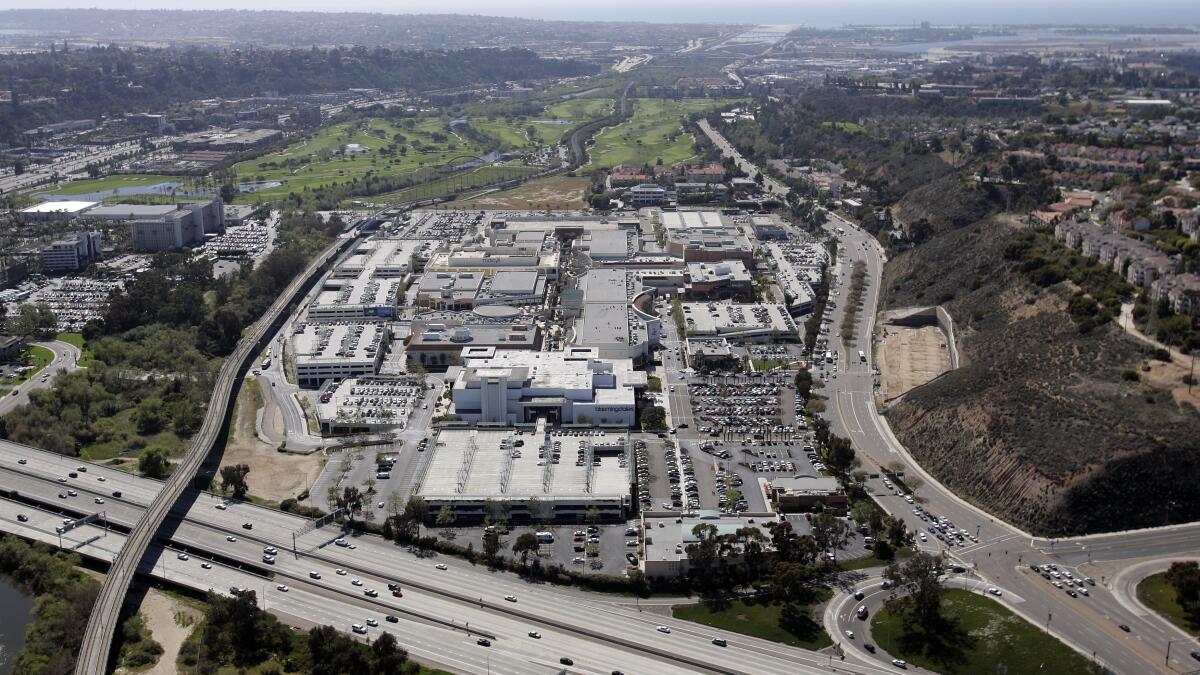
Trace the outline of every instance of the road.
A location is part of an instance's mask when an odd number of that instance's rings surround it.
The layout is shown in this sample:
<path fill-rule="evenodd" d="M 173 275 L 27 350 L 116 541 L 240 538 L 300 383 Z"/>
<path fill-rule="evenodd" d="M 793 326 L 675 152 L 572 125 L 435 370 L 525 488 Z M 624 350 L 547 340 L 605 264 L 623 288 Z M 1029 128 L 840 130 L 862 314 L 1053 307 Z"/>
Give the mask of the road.
<path fill-rule="evenodd" d="M 1087 556 L 1113 561 L 1132 561 L 1155 555 L 1164 556 L 1200 551 L 1200 532 L 1195 527 L 1091 537 L 1061 544 L 1035 539 L 957 497 L 916 464 L 892 434 L 885 419 L 877 413 L 874 395 L 874 372 L 869 339 L 874 329 L 874 312 L 860 312 L 854 344 L 840 334 L 851 265 L 862 261 L 867 271 L 865 307 L 877 307 L 884 252 L 871 235 L 835 216 L 826 226 L 831 232 L 842 227 L 836 277 L 845 281 L 830 292 L 834 305 L 829 347 L 841 355 L 830 371 L 831 377 L 820 393 L 830 400 L 826 415 L 833 431 L 852 440 L 867 469 L 875 471 L 898 462 L 908 477 L 920 476 L 923 484 L 915 491 L 925 510 L 948 518 L 956 528 L 976 533 L 979 542 L 942 550 L 932 536 L 924 547 L 932 552 L 944 552 L 968 566 L 987 582 L 1010 590 L 1023 600 L 1010 606 L 1037 626 L 1049 622 L 1052 634 L 1118 672 L 1163 672 L 1167 640 L 1184 637 L 1131 612 L 1100 585 L 1090 598 L 1072 598 L 1027 569 L 1028 564 L 1055 563 L 1071 567 L 1087 577 Z M 913 531 L 923 532 L 929 524 L 919 519 L 905 501 L 889 494 L 879 481 L 869 482 L 885 509 L 904 520 Z M 1175 658 L 1169 666 L 1182 670 L 1193 665 Z M 868 356 L 865 364 L 856 355 L 861 348 Z M 1127 624 L 1134 630 L 1126 634 L 1118 625 Z"/>
<path fill-rule="evenodd" d="M 396 637 L 417 656 L 434 664 L 454 661 L 453 670 L 467 672 L 524 672 L 557 671 L 557 659 L 566 654 L 577 661 L 579 672 L 606 672 L 616 669 L 638 672 L 827 673 L 825 656 L 745 636 L 669 620 L 629 605 L 629 599 L 524 581 L 516 576 L 446 558 L 431 559 L 367 534 L 348 539 L 353 548 L 332 545 L 344 533 L 336 528 L 313 528 L 305 518 L 244 503 L 226 503 L 218 497 L 191 491 L 180 501 L 179 522 L 172 520 L 162 534 L 176 551 L 187 551 L 190 561 L 146 555 L 141 567 L 170 580 L 200 572 L 195 569 L 206 559 L 252 576 L 245 581 L 202 579 L 199 583 L 266 589 L 269 608 L 285 617 L 347 629 L 350 623 L 391 613 L 413 622 Z M 166 488 L 164 483 L 6 442 L 0 442 L 0 490 L 19 489 L 21 499 L 46 505 L 37 523 L 56 524 L 64 513 L 73 519 L 102 509 L 112 527 L 128 527 L 144 518 L 142 512 Z M 119 536 L 110 531 L 105 538 L 90 526 L 70 531 L 63 544 L 86 555 L 92 543 L 104 539 L 103 548 L 114 555 Z M 474 655 L 477 632 L 496 637 L 487 659 Z M 21 523 L 0 507 L 0 528 L 17 532 Z M 392 598 L 385 590 L 389 581 L 402 584 L 403 598 Z M 261 562 L 266 545 L 278 548 L 273 565 Z M 379 598 L 368 598 L 360 593 L 367 588 L 381 589 Z M 57 494 L 68 488 L 78 491 L 75 497 L 57 498 Z M 668 636 L 654 629 L 664 622 L 674 629 Z M 712 637 L 725 637 L 728 647 L 712 645 Z M 280 582 L 292 588 L 286 594 L 272 590 Z M 876 673 L 887 671 L 868 667 L 855 672 Z M 530 629 L 541 633 L 541 639 L 528 638 Z"/>
<path fill-rule="evenodd" d="M 785 197 L 791 190 L 760 170 L 757 166 L 745 159 L 737 149 L 718 131 L 713 128 L 706 119 L 701 118 L 697 123 L 700 129 L 721 152 L 725 156 L 733 159 L 737 167 L 743 171 L 752 178 L 761 172 L 764 180 L 763 187 L 769 193 Z"/>
<path fill-rule="evenodd" d="M 12 388 L 0 401 L 0 415 L 5 414 L 17 407 L 29 403 L 29 392 L 51 386 L 55 375 L 77 369 L 81 352 L 77 347 L 65 342 L 54 340 L 34 343 L 53 352 L 54 358 L 39 373 L 35 373 L 30 379 Z M 47 379 L 43 380 L 44 375 Z"/>
<path fill-rule="evenodd" d="M 125 156 L 132 156 L 140 153 L 140 145 L 134 142 L 108 146 L 76 158 L 31 167 L 25 172 L 19 175 L 7 175 L 0 178 L 0 194 L 6 194 L 13 191 L 31 188 L 51 181 L 55 176 L 62 177 L 85 170 L 88 164 L 101 163 Z"/>
<path fill-rule="evenodd" d="M 308 286 L 320 276 L 327 264 L 348 247 L 354 239 L 344 238 L 333 243 L 313 260 L 305 271 L 298 275 L 245 334 L 236 349 L 225 361 L 214 385 L 204 420 L 184 455 L 175 466 L 169 480 L 132 529 L 127 543 L 115 559 L 104 582 L 88 623 L 75 671 L 77 675 L 89 675 L 105 671 L 120 608 L 141 559 L 176 502 L 193 481 L 224 428 L 225 421 L 230 412 L 234 385 L 249 365 L 248 360 L 297 297 L 304 294 Z"/>
<path fill-rule="evenodd" d="M 933 537 L 919 547 L 931 552 L 943 552 L 966 565 L 983 581 L 1009 590 L 1022 601 L 1010 607 L 1035 625 L 1046 625 L 1053 635 L 1119 673 L 1188 672 L 1194 668 L 1186 649 L 1172 650 L 1169 662 L 1164 659 L 1172 641 L 1196 642 L 1190 636 L 1156 618 L 1132 610 L 1110 591 L 1109 574 L 1143 562 L 1179 556 L 1190 557 L 1200 552 L 1200 524 L 1080 537 L 1061 541 L 1038 539 L 959 498 L 915 462 L 876 409 L 872 345 L 885 254 L 873 236 L 832 212 L 824 229 L 838 239 L 838 260 L 830 278 L 835 280 L 829 296 L 834 305 L 828 348 L 840 354 L 818 392 L 829 400 L 824 416 L 835 433 L 850 438 L 866 469 L 876 472 L 887 466 L 899 466 L 909 480 L 918 476 L 923 484 L 914 492 L 926 511 L 948 518 L 956 528 L 973 532 L 979 541 L 946 549 Z M 1029 564 L 1055 563 L 1087 577 L 1101 561 L 1107 565 L 1091 598 L 1072 598 L 1028 569 Z M 859 312 L 855 328 L 856 342 L 851 343 L 840 335 L 852 265 L 861 261 L 867 270 L 863 312 Z M 925 531 L 929 524 L 914 513 L 912 506 L 886 489 L 879 479 L 867 482 L 883 509 L 900 518 L 915 532 Z M 703 120 L 699 124 L 716 146 L 752 176 L 756 170 L 717 132 Z M 865 351 L 866 363 L 857 359 L 857 350 Z M 1128 633 L 1118 628 L 1121 623 L 1131 627 Z"/>

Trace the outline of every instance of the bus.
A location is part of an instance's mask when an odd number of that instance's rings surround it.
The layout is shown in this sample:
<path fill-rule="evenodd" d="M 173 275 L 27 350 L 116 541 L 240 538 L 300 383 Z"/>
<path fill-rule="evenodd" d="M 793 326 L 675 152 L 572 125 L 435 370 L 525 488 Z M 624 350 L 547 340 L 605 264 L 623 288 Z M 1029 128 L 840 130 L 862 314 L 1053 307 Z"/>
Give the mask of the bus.
<path fill-rule="evenodd" d="M 859 349 L 858 354 L 861 363 L 866 363 L 867 359 L 864 351 Z"/>

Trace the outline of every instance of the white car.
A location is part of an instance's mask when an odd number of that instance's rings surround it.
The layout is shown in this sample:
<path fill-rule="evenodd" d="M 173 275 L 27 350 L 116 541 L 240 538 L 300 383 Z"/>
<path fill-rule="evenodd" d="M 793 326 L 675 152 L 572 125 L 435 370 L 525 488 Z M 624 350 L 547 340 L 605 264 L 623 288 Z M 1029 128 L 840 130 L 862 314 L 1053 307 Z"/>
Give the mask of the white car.
<path fill-rule="evenodd" d="M 999 589 L 994 587 L 990 587 L 987 589 L 987 593 L 991 594 L 998 597 L 1002 596 L 1002 591 Z"/>
<path fill-rule="evenodd" d="M 101 497 L 97 497 L 93 500 L 95 504 L 101 505 L 105 503 L 104 499 L 100 498 Z"/>
<path fill-rule="evenodd" d="M 363 582 L 359 579 L 352 579 L 351 581 L 352 585 L 357 586 L 363 586 Z"/>
<path fill-rule="evenodd" d="M 310 570 L 309 575 L 311 579 L 317 579 L 317 580 L 321 579 L 321 575 L 319 572 L 315 571 L 311 571 Z"/>
<path fill-rule="evenodd" d="M 506 595 L 504 599 L 507 601 L 512 602 L 517 602 L 517 600 L 516 596 L 512 595 Z"/>
<path fill-rule="evenodd" d="M 849 630 L 845 630 L 847 631 L 843 631 L 848 639 L 854 639 L 855 636 L 853 631 Z"/>
<path fill-rule="evenodd" d="M 229 542 L 236 542 L 237 540 L 236 536 L 231 535 L 227 535 L 226 540 Z"/>
<path fill-rule="evenodd" d="M 226 510 L 227 506 L 223 503 L 219 503 L 215 505 L 215 508 L 219 510 Z"/>
<path fill-rule="evenodd" d="M 377 620 L 373 618 L 370 618 L 366 620 L 366 624 L 369 626 L 374 627 L 378 627 L 379 624 Z"/>
<path fill-rule="evenodd" d="M 663 633 L 668 634 L 672 632 L 669 626 L 662 625 L 657 626 L 657 631 Z"/>
<path fill-rule="evenodd" d="M 201 565 L 202 568 L 207 570 L 208 569 L 212 569 L 212 564 L 207 562 L 203 562 Z"/>
<path fill-rule="evenodd" d="M 189 560 L 189 556 L 185 553 L 179 553 L 177 556 L 178 560 L 185 561 Z"/>
<path fill-rule="evenodd" d="M 447 565 L 440 563 L 436 565 L 435 564 L 435 569 L 442 570 L 444 571 L 448 569 Z"/>
<path fill-rule="evenodd" d="M 338 569 L 334 570 L 337 575 L 341 575 L 343 576 L 347 574 L 347 572 L 343 569 Z"/>
<path fill-rule="evenodd" d="M 106 482 L 106 478 L 103 476 L 98 476 L 97 479 L 100 482 Z"/>
<path fill-rule="evenodd" d="M 277 590 L 283 592 L 287 592 L 289 591 L 289 587 L 284 584 L 280 584 L 276 586 Z"/>

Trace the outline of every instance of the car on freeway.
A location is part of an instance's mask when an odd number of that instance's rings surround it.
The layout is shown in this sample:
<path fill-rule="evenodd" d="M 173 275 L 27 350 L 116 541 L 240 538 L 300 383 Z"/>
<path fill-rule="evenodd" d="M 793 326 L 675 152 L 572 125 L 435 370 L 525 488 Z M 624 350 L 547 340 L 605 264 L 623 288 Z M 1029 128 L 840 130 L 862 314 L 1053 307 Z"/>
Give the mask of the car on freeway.
<path fill-rule="evenodd" d="M 178 560 L 185 561 L 189 560 L 189 558 L 188 554 L 184 553 L 180 553 L 176 556 Z"/>
<path fill-rule="evenodd" d="M 492 643 L 489 639 L 485 638 L 481 638 L 477 640 L 477 645 L 486 647 L 490 647 Z"/>
<path fill-rule="evenodd" d="M 97 497 L 95 498 L 94 499 L 94 503 L 100 505 L 104 504 L 105 502 L 103 498 Z"/>
<path fill-rule="evenodd" d="M 212 569 L 212 564 L 208 562 L 204 562 L 200 564 L 203 569 Z"/>
<path fill-rule="evenodd" d="M 321 575 L 319 572 L 315 571 L 310 571 L 308 576 L 312 579 L 317 579 L 317 580 L 321 579 Z"/>
<path fill-rule="evenodd" d="M 987 587 L 987 593 L 999 597 L 1002 595 L 1002 591 L 995 587 Z"/>
<path fill-rule="evenodd" d="M 1129 626 L 1125 624 L 1119 624 L 1118 626 L 1122 631 L 1127 632 L 1127 633 L 1132 631 L 1131 630 Z"/>
<path fill-rule="evenodd" d="M 892 659 L 892 665 L 898 668 L 907 669 L 907 662 L 903 660 L 899 659 Z"/>
<path fill-rule="evenodd" d="M 854 599 L 857 600 L 862 600 L 864 596 L 864 593 L 860 590 L 856 590 L 853 595 Z"/>
<path fill-rule="evenodd" d="M 722 647 L 727 647 L 727 641 L 723 638 L 718 637 L 714 637 L 711 641 L 714 645 Z"/>
<path fill-rule="evenodd" d="M 671 628 L 667 626 L 663 625 L 657 626 L 657 631 L 663 633 L 667 634 L 671 633 Z"/>
<path fill-rule="evenodd" d="M 378 592 L 374 589 L 369 588 L 364 590 L 364 595 L 368 597 L 378 597 Z"/>
<path fill-rule="evenodd" d="M 103 476 L 98 476 L 97 479 L 100 482 L 106 482 L 106 478 Z"/>
<path fill-rule="evenodd" d="M 24 465 L 28 463 L 28 460 L 25 458 L 20 458 L 18 461 L 19 464 Z"/>
<path fill-rule="evenodd" d="M 223 503 L 219 503 L 215 505 L 215 508 L 219 510 L 226 510 L 227 506 Z"/>
<path fill-rule="evenodd" d="M 359 579 L 356 578 L 351 580 L 351 584 L 357 587 L 362 586 L 363 586 L 363 581 Z"/>
<path fill-rule="evenodd" d="M 403 593 L 401 589 L 397 587 L 391 591 L 391 595 L 398 598 L 403 597 Z"/>
<path fill-rule="evenodd" d="M 368 618 L 366 621 L 367 625 L 373 627 L 378 627 L 379 624 L 377 619 L 372 618 Z"/>
<path fill-rule="evenodd" d="M 29 519 L 27 515 L 23 514 L 18 514 L 17 518 L 19 522 L 28 522 Z"/>
<path fill-rule="evenodd" d="M 876 653 L 876 648 L 873 644 L 869 643 L 864 643 L 863 648 L 870 653 Z"/>
<path fill-rule="evenodd" d="M 435 565 L 435 569 L 442 570 L 444 571 L 448 569 L 448 566 L 444 564 L 440 563 Z"/>
<path fill-rule="evenodd" d="M 254 529 L 253 528 L 253 524 L 249 522 L 245 522 L 242 527 L 245 529 L 250 530 Z"/>
<path fill-rule="evenodd" d="M 385 620 L 390 623 L 398 623 L 399 619 L 394 615 L 386 615 Z"/>
<path fill-rule="evenodd" d="M 68 495 L 64 492 L 59 492 L 58 494 L 58 498 L 62 499 L 66 499 Z"/>
<path fill-rule="evenodd" d="M 261 558 L 264 563 L 273 565 L 275 562 L 275 556 L 265 555 Z"/>
<path fill-rule="evenodd" d="M 506 595 L 504 600 L 511 602 L 517 602 L 517 600 L 516 596 L 512 595 Z"/>
<path fill-rule="evenodd" d="M 278 550 L 272 546 L 268 546 L 263 549 L 263 553 L 270 555 L 278 555 Z"/>
<path fill-rule="evenodd" d="M 67 491 L 67 494 L 72 497 L 74 497 L 78 495 L 77 491 L 71 489 Z"/>
<path fill-rule="evenodd" d="M 343 576 L 347 574 L 347 572 L 343 569 L 335 569 L 335 574 Z"/>
<path fill-rule="evenodd" d="M 237 540 L 236 536 L 231 535 L 227 535 L 226 540 L 229 542 L 236 542 Z"/>
<path fill-rule="evenodd" d="M 536 631 L 528 631 L 528 636 L 535 639 L 540 639 L 541 637 L 540 633 Z"/>
<path fill-rule="evenodd" d="M 562 665 L 572 666 L 574 663 L 572 659 L 568 657 L 562 657 L 559 661 Z"/>
<path fill-rule="evenodd" d="M 289 587 L 285 584 L 280 584 L 276 586 L 277 590 L 283 592 L 287 592 L 289 591 Z"/>
<path fill-rule="evenodd" d="M 368 633 L 366 627 L 361 624 L 352 624 L 352 631 L 355 633 L 364 634 Z"/>
<path fill-rule="evenodd" d="M 112 496 L 116 498 L 121 498 L 122 494 L 121 490 L 117 490 L 112 492 Z"/>

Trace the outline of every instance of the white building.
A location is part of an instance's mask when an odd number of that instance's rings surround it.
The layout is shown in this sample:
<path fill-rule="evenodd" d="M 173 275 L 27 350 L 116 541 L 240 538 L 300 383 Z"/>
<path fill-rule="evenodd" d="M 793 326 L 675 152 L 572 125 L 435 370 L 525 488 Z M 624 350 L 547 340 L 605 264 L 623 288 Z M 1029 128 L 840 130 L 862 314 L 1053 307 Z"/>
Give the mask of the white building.
<path fill-rule="evenodd" d="M 621 427 L 633 427 L 636 419 L 636 388 L 645 387 L 646 373 L 635 370 L 631 359 L 600 359 L 596 349 L 573 347 L 561 352 L 543 352 L 500 350 L 490 347 L 466 347 L 462 354 L 463 366 L 452 386 L 454 413 L 467 422 L 504 425 L 531 424 L 545 418 L 551 424 Z"/>
<path fill-rule="evenodd" d="M 80 231 L 72 238 L 66 238 L 56 241 L 41 251 L 42 269 L 46 272 L 54 272 L 77 271 L 87 267 L 91 262 L 101 259 L 101 236 L 99 232 Z"/>
<path fill-rule="evenodd" d="M 98 202 L 88 201 L 47 201 L 22 209 L 19 213 L 27 221 L 63 221 L 70 220 L 91 208 L 97 206 Z"/>

